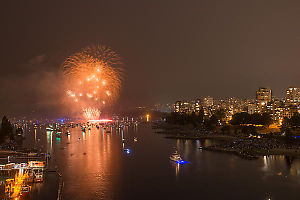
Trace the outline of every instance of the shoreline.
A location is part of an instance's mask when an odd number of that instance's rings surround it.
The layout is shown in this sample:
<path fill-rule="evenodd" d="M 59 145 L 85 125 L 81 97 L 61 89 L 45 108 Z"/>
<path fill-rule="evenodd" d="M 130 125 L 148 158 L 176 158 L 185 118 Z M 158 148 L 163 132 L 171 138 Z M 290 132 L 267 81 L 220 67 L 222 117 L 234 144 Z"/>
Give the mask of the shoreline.
<path fill-rule="evenodd" d="M 157 127 L 153 129 L 160 129 L 154 133 L 164 134 L 166 139 L 178 139 L 195 140 L 206 139 L 221 140 L 226 142 L 221 144 L 205 147 L 201 147 L 200 149 L 208 151 L 221 152 L 234 154 L 240 157 L 248 159 L 256 159 L 261 156 L 280 155 L 298 157 L 300 157 L 300 144 L 287 144 L 284 139 L 273 138 L 269 137 L 259 138 L 250 138 L 246 136 L 240 135 L 225 135 L 220 133 L 198 129 L 190 129 L 183 127 L 170 127 L 166 126 Z"/>
<path fill-rule="evenodd" d="M 300 150 L 298 149 L 279 149 L 263 150 L 259 149 L 259 150 L 246 151 L 239 149 L 231 149 L 219 147 L 211 146 L 207 147 L 202 147 L 201 149 L 208 151 L 221 152 L 227 153 L 231 153 L 239 156 L 244 158 L 248 158 L 255 159 L 261 156 L 262 156 L 281 155 L 286 156 L 300 157 Z"/>
<path fill-rule="evenodd" d="M 178 135 L 168 136 L 170 135 L 166 136 L 165 137 L 165 138 L 170 139 L 187 139 L 191 140 L 208 139 L 222 140 L 227 141 L 233 141 L 239 138 L 236 138 L 238 137 L 223 135 L 200 135 L 194 136 Z"/>

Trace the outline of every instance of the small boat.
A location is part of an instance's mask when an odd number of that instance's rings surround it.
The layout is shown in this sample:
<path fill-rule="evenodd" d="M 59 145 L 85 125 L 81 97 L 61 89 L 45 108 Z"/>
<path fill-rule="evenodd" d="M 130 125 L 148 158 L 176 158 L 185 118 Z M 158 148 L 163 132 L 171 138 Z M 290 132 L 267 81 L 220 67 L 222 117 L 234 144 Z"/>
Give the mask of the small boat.
<path fill-rule="evenodd" d="M 30 157 L 37 156 L 37 153 L 29 152 L 31 153 L 28 153 L 29 158 Z"/>
<path fill-rule="evenodd" d="M 171 154 L 169 158 L 171 158 L 169 159 L 175 162 L 182 161 L 182 158 L 181 157 L 177 152 L 176 150 L 175 152 Z"/>
<path fill-rule="evenodd" d="M 46 130 L 48 131 L 52 131 L 55 130 L 51 127 L 46 127 Z"/>
<path fill-rule="evenodd" d="M 37 171 L 34 175 L 34 182 L 43 182 L 44 178 L 43 180 L 43 172 L 38 171 L 38 173 Z"/>
<path fill-rule="evenodd" d="M 126 154 L 130 154 L 131 150 L 130 152 L 130 149 L 127 148 L 125 149 L 124 150 Z"/>
<path fill-rule="evenodd" d="M 137 142 L 138 140 L 135 136 L 134 138 L 134 142 Z"/>
<path fill-rule="evenodd" d="M 22 185 L 21 189 L 21 193 L 23 197 L 30 192 L 31 188 L 31 186 L 27 185 L 23 184 L 25 185 Z"/>

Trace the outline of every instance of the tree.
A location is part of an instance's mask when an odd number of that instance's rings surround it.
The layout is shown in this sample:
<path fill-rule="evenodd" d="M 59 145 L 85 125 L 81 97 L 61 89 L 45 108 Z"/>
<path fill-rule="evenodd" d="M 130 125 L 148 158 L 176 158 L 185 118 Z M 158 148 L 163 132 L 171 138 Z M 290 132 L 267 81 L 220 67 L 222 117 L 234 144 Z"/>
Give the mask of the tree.
<path fill-rule="evenodd" d="M 295 127 L 299 127 L 300 125 L 300 115 L 299 114 L 295 114 L 294 117 L 293 115 L 289 121 L 290 126 Z"/>
<path fill-rule="evenodd" d="M 2 122 L 0 130 L 0 141 L 1 143 L 5 141 L 5 139 L 9 136 L 11 137 L 13 134 L 13 126 L 7 118 L 5 115 L 2 119 Z"/>
<path fill-rule="evenodd" d="M 216 116 L 214 115 L 212 115 L 209 119 L 205 121 L 205 124 L 207 128 L 211 130 L 215 130 L 218 125 L 218 120 Z"/>
<path fill-rule="evenodd" d="M 251 119 L 251 115 L 245 112 L 240 112 L 242 113 L 238 113 L 234 114 L 230 123 L 233 125 L 241 125 L 250 123 Z"/>
<path fill-rule="evenodd" d="M 230 132 L 231 127 L 228 125 L 224 125 L 223 127 L 222 125 L 221 131 L 225 134 L 229 134 Z"/>
<path fill-rule="evenodd" d="M 290 128 L 295 128 L 300 127 L 300 116 L 299 114 L 295 114 L 295 115 L 290 118 L 290 119 L 286 117 L 283 120 L 282 126 L 281 126 L 283 130 Z"/>
<path fill-rule="evenodd" d="M 226 116 L 225 110 L 223 109 L 217 109 L 214 114 L 216 118 L 222 122 L 223 120 Z"/>
<path fill-rule="evenodd" d="M 268 113 L 263 113 L 261 116 L 261 125 L 268 126 L 272 123 L 272 118 L 270 114 Z"/>
<path fill-rule="evenodd" d="M 247 135 L 252 134 L 256 134 L 257 132 L 256 127 L 252 126 L 243 126 L 241 131 L 242 131 L 243 134 Z"/>
<path fill-rule="evenodd" d="M 247 112 L 243 112 L 241 113 L 237 113 L 234 115 L 233 116 L 231 122 L 232 125 L 241 125 L 250 124 L 261 125 L 268 126 L 272 123 L 272 119 L 270 114 L 266 113 L 261 114 L 263 115 L 257 113 L 251 114 L 245 113 Z"/>

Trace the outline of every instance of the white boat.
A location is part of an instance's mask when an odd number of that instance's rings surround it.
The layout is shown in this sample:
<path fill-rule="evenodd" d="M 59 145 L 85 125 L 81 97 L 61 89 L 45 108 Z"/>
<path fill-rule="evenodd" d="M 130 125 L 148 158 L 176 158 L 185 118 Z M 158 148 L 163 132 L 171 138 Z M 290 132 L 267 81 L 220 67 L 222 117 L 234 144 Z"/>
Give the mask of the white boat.
<path fill-rule="evenodd" d="M 43 182 L 44 178 L 43 177 L 43 172 L 39 170 L 38 170 L 34 172 L 34 182 Z"/>
<path fill-rule="evenodd" d="M 176 152 L 178 151 L 175 151 L 175 152 L 171 154 L 169 158 L 170 158 L 170 160 L 177 162 L 182 160 L 181 156 Z"/>

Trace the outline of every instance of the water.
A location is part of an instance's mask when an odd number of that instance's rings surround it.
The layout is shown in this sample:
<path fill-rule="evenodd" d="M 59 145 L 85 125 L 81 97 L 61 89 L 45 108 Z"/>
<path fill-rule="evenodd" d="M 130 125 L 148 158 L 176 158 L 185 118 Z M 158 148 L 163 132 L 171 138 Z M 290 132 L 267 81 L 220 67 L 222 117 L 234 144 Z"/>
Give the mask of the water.
<path fill-rule="evenodd" d="M 52 154 L 51 167 L 56 167 L 62 172 L 64 181 L 64 199 L 85 200 L 101 199 L 105 200 L 116 199 L 124 200 L 141 199 L 236 199 L 270 199 L 274 200 L 289 199 L 300 199 L 300 160 L 282 156 L 276 156 L 262 157 L 257 160 L 245 160 L 231 154 L 203 151 L 197 147 L 215 144 L 217 141 L 207 140 L 194 141 L 188 140 L 176 140 L 166 139 L 161 135 L 155 134 L 150 125 L 141 125 L 120 129 L 112 129 L 110 134 L 101 129 L 93 129 L 84 133 L 79 128 L 71 129 L 71 136 L 63 134 L 61 139 L 57 139 L 43 128 L 35 130 L 31 128 L 30 133 L 26 133 L 25 145 L 39 147 Z M 55 174 L 48 174 L 45 182 L 34 186 L 33 190 L 32 199 L 56 199 L 57 191 L 57 178 Z M 169 160 L 169 156 L 173 151 L 175 146 L 188 163 L 181 166 Z M 129 155 L 122 149 L 130 149 Z M 134 136 L 138 138 L 137 142 L 133 141 Z M 124 147 L 121 138 L 125 139 Z"/>

